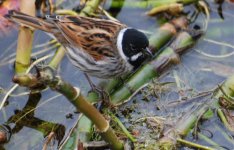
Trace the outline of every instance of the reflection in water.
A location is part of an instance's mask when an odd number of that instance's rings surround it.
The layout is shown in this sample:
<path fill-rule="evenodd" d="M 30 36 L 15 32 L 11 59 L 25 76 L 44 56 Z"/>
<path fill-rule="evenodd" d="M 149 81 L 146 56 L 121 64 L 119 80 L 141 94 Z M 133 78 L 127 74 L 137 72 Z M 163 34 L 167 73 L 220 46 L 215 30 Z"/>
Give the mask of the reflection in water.
<path fill-rule="evenodd" d="M 58 144 L 59 145 L 65 134 L 65 129 L 66 129 L 64 125 L 54 123 L 42 120 L 38 118 L 34 117 L 34 111 L 37 109 L 35 109 L 40 100 L 41 96 L 41 94 L 39 93 L 33 93 L 35 94 L 30 94 L 28 100 L 26 104 L 22 110 L 15 110 L 15 115 L 11 116 L 6 123 L 7 124 L 14 124 L 14 128 L 13 126 L 10 130 L 9 126 L 8 129 L 9 135 L 6 141 L 4 142 L 8 142 L 11 136 L 11 134 L 13 135 L 19 132 L 24 128 L 22 127 L 28 127 L 36 130 L 42 133 L 44 137 L 48 136 L 51 132 L 54 132 L 55 134 L 55 139 L 57 140 Z M 6 125 L 2 125 L 1 127 L 7 127 Z"/>
<path fill-rule="evenodd" d="M 224 0 L 216 0 L 214 1 L 218 4 L 218 8 L 217 8 L 219 16 L 223 19 L 224 19 L 223 13 L 222 6 L 224 2 Z"/>
<path fill-rule="evenodd" d="M 36 16 L 41 17 L 45 15 L 45 14 L 49 14 L 49 15 L 53 13 L 54 11 L 55 6 L 53 5 L 55 4 L 54 1 L 55 0 L 37 0 L 35 1 L 36 11 Z"/>

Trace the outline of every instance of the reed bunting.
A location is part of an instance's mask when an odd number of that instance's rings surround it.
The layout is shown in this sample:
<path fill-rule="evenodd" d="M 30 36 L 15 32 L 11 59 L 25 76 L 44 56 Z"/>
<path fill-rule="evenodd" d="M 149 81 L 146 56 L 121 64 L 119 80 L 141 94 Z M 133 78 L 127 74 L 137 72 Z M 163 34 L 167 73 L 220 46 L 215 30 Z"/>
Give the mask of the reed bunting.
<path fill-rule="evenodd" d="M 46 16 L 45 19 L 35 17 L 27 15 L 17 11 L 10 11 L 6 17 L 14 21 L 33 28 L 42 30 L 46 32 L 50 33 L 65 47 L 69 60 L 77 67 L 81 70 L 89 75 L 101 78 L 109 78 L 121 76 L 130 71 L 140 66 L 145 59 L 152 53 L 148 48 L 149 42 L 146 36 L 141 32 L 135 29 L 128 27 L 120 22 L 109 20 L 91 18 L 87 17 L 75 16 Z"/>

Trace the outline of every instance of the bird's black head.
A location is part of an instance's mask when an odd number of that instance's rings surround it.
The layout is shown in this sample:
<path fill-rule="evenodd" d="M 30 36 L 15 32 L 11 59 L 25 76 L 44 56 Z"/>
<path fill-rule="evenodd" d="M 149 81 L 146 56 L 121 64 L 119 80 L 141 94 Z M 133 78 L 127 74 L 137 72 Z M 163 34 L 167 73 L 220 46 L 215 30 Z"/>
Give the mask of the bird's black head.
<path fill-rule="evenodd" d="M 125 56 L 128 62 L 136 68 L 140 66 L 142 63 L 151 53 L 148 48 L 149 44 L 149 42 L 145 34 L 135 29 L 129 28 L 123 31 L 122 38 L 121 46 L 123 53 Z"/>

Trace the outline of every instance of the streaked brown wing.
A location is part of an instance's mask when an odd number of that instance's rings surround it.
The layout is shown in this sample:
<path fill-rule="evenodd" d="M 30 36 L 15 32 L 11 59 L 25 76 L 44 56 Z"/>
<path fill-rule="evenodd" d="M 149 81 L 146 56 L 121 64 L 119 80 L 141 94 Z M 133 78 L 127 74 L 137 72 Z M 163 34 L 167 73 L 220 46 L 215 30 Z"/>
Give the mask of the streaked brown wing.
<path fill-rule="evenodd" d="M 118 33 L 121 29 L 126 27 L 126 26 L 118 22 L 100 19 L 95 19 L 84 17 L 65 16 L 61 18 L 56 23 L 59 29 L 64 35 L 67 40 L 71 43 L 79 48 L 81 48 L 97 61 L 102 60 L 106 57 L 113 57 L 117 54 L 116 41 Z"/>

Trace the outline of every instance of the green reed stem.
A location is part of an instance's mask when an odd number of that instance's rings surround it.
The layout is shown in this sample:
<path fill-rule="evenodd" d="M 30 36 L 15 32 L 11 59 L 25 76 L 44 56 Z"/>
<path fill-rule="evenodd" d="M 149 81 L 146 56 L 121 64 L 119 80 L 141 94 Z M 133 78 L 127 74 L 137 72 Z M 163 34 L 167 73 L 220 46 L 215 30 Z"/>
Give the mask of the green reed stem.
<path fill-rule="evenodd" d="M 198 2 L 200 0 L 155 0 L 139 1 L 135 1 L 134 3 L 130 1 L 118 0 L 113 0 L 111 4 L 111 8 L 121 8 L 124 2 L 124 6 L 128 8 L 144 8 L 155 7 L 159 6 L 166 5 L 173 3 L 183 3 L 181 4 L 187 5 L 189 4 Z"/>
<path fill-rule="evenodd" d="M 102 1 L 103 0 L 89 0 L 91 1 L 87 1 L 87 4 L 86 2 L 85 6 L 81 11 L 79 15 L 84 16 L 88 16 L 94 14 L 97 9 L 99 5 Z"/>
<path fill-rule="evenodd" d="M 123 124 L 113 113 L 109 112 L 108 113 L 113 120 L 114 121 L 115 121 L 124 133 L 132 142 L 136 142 L 137 141 L 130 133 Z"/>
<path fill-rule="evenodd" d="M 25 73 L 29 66 L 30 66 L 31 58 L 32 45 L 33 41 L 33 30 L 29 28 L 24 26 L 20 26 L 19 30 L 17 48 L 16 52 L 15 71 L 18 75 L 19 74 Z M 35 14 L 35 6 L 34 1 L 22 0 L 20 0 L 20 11 L 27 14 L 34 16 Z"/>
<path fill-rule="evenodd" d="M 201 145 L 196 143 L 181 139 L 182 138 L 178 138 L 177 141 L 178 142 L 189 147 L 191 147 L 202 150 L 215 150 L 215 149 L 210 147 Z"/>
<path fill-rule="evenodd" d="M 48 65 L 52 68 L 56 70 L 61 61 L 65 55 L 65 51 L 64 47 L 60 46 L 57 50 L 54 56 Z"/>

